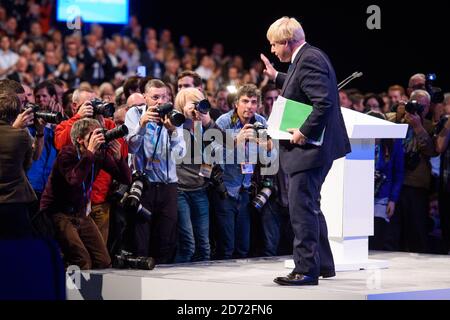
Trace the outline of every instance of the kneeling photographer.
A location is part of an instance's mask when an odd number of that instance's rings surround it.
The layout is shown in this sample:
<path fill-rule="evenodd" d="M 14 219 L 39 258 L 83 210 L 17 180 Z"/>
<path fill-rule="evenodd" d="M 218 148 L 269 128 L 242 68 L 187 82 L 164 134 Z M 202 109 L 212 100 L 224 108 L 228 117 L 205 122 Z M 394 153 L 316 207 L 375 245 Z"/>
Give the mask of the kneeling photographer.
<path fill-rule="evenodd" d="M 432 138 L 433 132 L 433 127 L 430 121 L 425 118 L 430 106 L 431 98 L 429 93 L 424 90 L 415 90 L 411 95 L 409 102 L 404 105 L 397 108 L 397 122 L 406 123 L 409 125 L 406 137 L 403 141 L 403 146 L 405 158 L 404 161 L 405 168 L 403 185 L 394 215 L 392 217 L 386 241 L 386 246 L 391 250 L 423 253 L 427 252 L 427 227 L 428 199 L 431 182 L 431 172 L 430 157 L 436 156 L 435 145 Z"/>
<path fill-rule="evenodd" d="M 114 111 L 114 105 L 97 99 L 94 92 L 86 89 L 78 89 L 74 91 L 72 98 L 73 109 L 78 111 L 72 118 L 62 122 L 56 127 L 55 132 L 54 143 L 57 150 L 61 150 L 63 147 L 71 144 L 71 130 L 74 123 L 80 119 L 95 118 L 105 130 L 110 130 L 116 127 L 114 122 L 110 119 L 113 115 Z M 94 181 L 91 197 L 92 203 L 92 211 L 91 216 L 101 232 L 104 242 L 107 243 L 108 239 L 110 219 L 110 211 L 111 205 L 108 200 L 107 197 L 111 190 L 112 180 L 111 176 L 106 172 L 101 170 Z M 124 139 L 122 138 L 126 132 L 117 140 L 120 144 L 122 157 L 126 158 L 128 155 L 128 149 Z"/>
<path fill-rule="evenodd" d="M 171 263 L 175 254 L 176 242 L 177 210 L 177 187 L 176 160 L 184 157 L 186 153 L 186 146 L 183 136 L 182 125 L 185 119 L 184 115 L 174 110 L 172 105 L 168 104 L 169 98 L 168 88 L 162 81 L 155 79 L 149 81 L 146 85 L 145 90 L 146 108 L 134 107 L 129 109 L 126 115 L 125 123 L 129 130 L 127 140 L 130 153 L 134 155 L 134 168 L 144 173 L 148 182 L 148 186 L 142 195 L 141 203 L 144 208 L 151 212 L 151 221 L 142 215 L 129 215 L 129 223 L 133 229 L 133 246 L 132 253 L 138 256 L 154 257 L 157 264 Z"/>
<path fill-rule="evenodd" d="M 42 212 L 50 216 L 54 222 L 57 240 L 63 252 L 66 265 L 78 265 L 81 269 L 106 268 L 110 266 L 111 260 L 99 229 L 90 215 L 92 210 L 91 203 L 91 196 L 93 189 L 93 183 L 100 170 L 104 170 L 121 183 L 130 185 L 131 179 L 126 157 L 122 157 L 120 144 L 116 140 L 108 141 L 98 121 L 93 119 L 81 119 L 74 123 L 71 130 L 71 137 L 73 145 L 69 145 L 62 148 L 58 155 L 41 200 L 40 208 Z"/>

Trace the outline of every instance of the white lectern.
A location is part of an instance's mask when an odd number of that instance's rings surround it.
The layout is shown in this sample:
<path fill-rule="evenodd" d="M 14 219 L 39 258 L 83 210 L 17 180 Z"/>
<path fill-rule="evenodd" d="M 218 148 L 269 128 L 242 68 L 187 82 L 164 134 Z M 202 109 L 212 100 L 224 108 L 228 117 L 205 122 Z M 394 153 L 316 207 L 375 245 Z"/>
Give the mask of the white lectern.
<path fill-rule="evenodd" d="M 335 261 L 336 271 L 346 271 L 363 269 L 384 268 L 389 267 L 386 261 L 368 260 L 368 236 L 373 235 L 374 223 L 374 174 L 375 138 L 405 138 L 408 126 L 404 124 L 396 124 L 348 109 L 341 108 L 347 131 L 351 144 L 352 152 L 345 157 L 335 161 L 322 187 L 321 207 L 327 222 L 329 239 Z M 287 260 L 285 264 L 289 269 L 294 267 L 293 260 Z"/>

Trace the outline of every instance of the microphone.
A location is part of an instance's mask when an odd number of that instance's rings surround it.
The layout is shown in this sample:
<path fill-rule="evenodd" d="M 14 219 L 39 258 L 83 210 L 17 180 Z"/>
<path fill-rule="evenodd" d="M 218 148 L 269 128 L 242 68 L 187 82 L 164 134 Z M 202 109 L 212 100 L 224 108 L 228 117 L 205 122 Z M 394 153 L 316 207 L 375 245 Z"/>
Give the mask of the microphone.
<path fill-rule="evenodd" d="M 349 83 L 355 79 L 360 77 L 364 74 L 361 72 L 356 71 L 351 75 L 338 84 L 338 90 L 340 90 L 344 87 Z"/>

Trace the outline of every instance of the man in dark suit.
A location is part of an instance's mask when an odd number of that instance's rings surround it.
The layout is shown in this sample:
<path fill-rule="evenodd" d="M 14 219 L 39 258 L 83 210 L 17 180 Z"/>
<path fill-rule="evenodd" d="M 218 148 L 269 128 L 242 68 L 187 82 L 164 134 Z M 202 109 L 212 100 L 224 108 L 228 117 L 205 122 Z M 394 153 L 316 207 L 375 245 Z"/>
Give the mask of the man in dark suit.
<path fill-rule="evenodd" d="M 295 237 L 293 247 L 295 268 L 287 277 L 277 277 L 274 281 L 281 285 L 317 285 L 319 276 L 326 277 L 335 277 L 334 262 L 328 239 L 326 222 L 320 207 L 320 195 L 321 187 L 335 159 L 343 157 L 350 152 L 350 145 L 340 108 L 335 73 L 327 56 L 321 51 L 305 42 L 305 34 L 299 22 L 293 18 L 283 17 L 272 24 L 267 33 L 272 52 L 283 62 L 291 63 L 287 74 L 276 71 L 265 56 L 261 56 L 266 68 L 265 73 L 281 88 L 281 96 L 293 100 L 313 106 L 313 111 L 302 125 L 297 128 L 289 130 L 292 134 L 291 140 L 280 143 L 280 161 L 283 169 L 289 176 L 289 188 L 288 193 L 291 222 Z M 324 131 L 323 140 L 319 139 Z"/>

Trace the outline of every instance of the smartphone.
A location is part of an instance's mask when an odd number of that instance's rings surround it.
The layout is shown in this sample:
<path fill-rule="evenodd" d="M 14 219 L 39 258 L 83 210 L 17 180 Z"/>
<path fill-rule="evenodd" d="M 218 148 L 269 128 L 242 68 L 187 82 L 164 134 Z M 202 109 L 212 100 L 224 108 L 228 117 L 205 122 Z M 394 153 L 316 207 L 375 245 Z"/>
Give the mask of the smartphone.
<path fill-rule="evenodd" d="M 140 77 L 146 77 L 146 66 L 138 66 L 137 69 L 136 75 Z"/>

